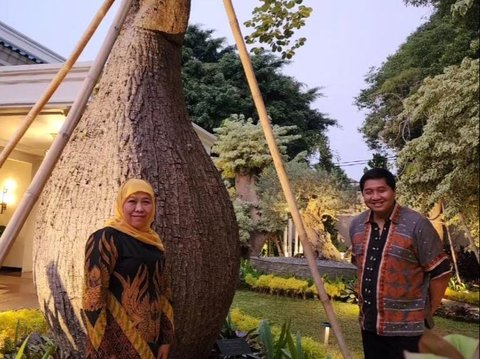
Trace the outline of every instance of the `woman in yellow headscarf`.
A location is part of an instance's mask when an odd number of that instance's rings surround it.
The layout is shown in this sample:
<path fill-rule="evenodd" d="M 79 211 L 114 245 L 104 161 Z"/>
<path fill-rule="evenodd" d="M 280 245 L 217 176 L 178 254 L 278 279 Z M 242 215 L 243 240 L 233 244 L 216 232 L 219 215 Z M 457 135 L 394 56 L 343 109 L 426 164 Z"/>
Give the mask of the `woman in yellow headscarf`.
<path fill-rule="evenodd" d="M 107 221 L 106 226 L 92 234 L 86 243 L 85 264 L 85 286 L 83 298 L 83 309 L 88 338 L 86 351 L 89 358 L 167 359 L 174 333 L 172 308 L 170 302 L 170 293 L 164 273 L 165 254 L 164 247 L 157 233 L 151 229 L 155 214 L 154 191 L 148 182 L 138 179 L 130 179 L 120 189 L 116 200 L 114 217 Z"/>

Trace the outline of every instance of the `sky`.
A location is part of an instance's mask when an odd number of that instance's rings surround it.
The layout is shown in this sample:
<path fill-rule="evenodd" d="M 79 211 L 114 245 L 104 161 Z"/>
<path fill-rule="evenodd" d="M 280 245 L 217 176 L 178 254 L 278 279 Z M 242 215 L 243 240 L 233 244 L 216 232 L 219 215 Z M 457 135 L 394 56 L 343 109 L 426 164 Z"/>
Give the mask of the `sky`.
<path fill-rule="evenodd" d="M 296 57 L 282 71 L 305 85 L 305 89 L 319 87 L 323 96 L 314 102 L 313 107 L 337 121 L 339 126 L 328 131 L 330 146 L 338 162 L 350 178 L 358 181 L 366 164 L 348 165 L 351 161 L 369 160 L 372 156 L 358 130 L 366 116 L 354 106 L 354 99 L 366 85 L 364 79 L 370 68 L 379 66 L 405 42 L 408 36 L 427 20 L 431 12 L 428 8 L 407 6 L 400 0 L 304 0 L 305 5 L 313 7 L 313 12 L 306 25 L 298 34 L 308 39 L 305 45 L 297 51 Z M 97 0 L 1 0 L 0 20 L 67 59 L 103 1 Z M 227 44 L 235 44 L 222 0 L 192 0 L 190 24 L 202 24 L 204 29 L 214 29 L 214 37 L 224 37 Z M 92 39 L 78 61 L 93 61 L 121 1 L 117 0 Z M 233 2 L 244 36 L 248 31 L 242 23 L 250 18 L 253 8 L 261 2 L 257 0 L 234 0 Z"/>

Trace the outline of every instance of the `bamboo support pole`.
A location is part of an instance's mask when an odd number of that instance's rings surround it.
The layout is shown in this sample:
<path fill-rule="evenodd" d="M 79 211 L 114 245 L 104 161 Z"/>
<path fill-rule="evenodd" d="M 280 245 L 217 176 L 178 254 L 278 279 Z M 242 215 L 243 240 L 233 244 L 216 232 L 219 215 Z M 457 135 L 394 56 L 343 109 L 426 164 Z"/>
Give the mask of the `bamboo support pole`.
<path fill-rule="evenodd" d="M 52 80 L 40 98 L 31 109 L 15 132 L 13 136 L 6 145 L 0 154 L 0 169 L 30 126 L 49 100 L 73 66 L 93 35 L 113 3 L 115 0 L 105 0 L 105 1 L 92 20 L 87 29 L 84 33 L 70 56 L 60 69 L 56 75 Z"/>
<path fill-rule="evenodd" d="M 299 211 L 276 143 L 263 99 L 261 95 L 250 58 L 244 42 L 232 2 L 231 0 L 223 0 L 234 38 L 236 42 L 240 57 L 247 79 L 266 139 L 274 164 L 296 228 L 300 239 L 303 246 L 305 255 L 315 283 L 323 306 L 336 336 L 339 347 L 345 359 L 352 359 L 348 350 L 336 316 L 321 279 L 312 250 L 308 242 L 307 237 L 302 218 Z"/>
<path fill-rule="evenodd" d="M 14 240 L 20 231 L 34 205 L 41 193 L 73 131 L 82 115 L 86 104 L 93 90 L 99 76 L 114 44 L 130 7 L 132 0 L 122 0 L 117 14 L 108 32 L 100 50 L 83 84 L 82 88 L 73 105 L 59 133 L 56 137 L 52 145 L 20 203 L 13 215 L 0 239 L 0 267 Z"/>

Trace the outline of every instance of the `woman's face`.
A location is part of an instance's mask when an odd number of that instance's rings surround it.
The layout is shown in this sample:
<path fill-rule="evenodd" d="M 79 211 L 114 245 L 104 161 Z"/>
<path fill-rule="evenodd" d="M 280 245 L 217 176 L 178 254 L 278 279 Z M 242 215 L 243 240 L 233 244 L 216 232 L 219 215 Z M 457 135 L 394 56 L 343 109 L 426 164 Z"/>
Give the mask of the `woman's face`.
<path fill-rule="evenodd" d="M 123 205 L 123 214 L 126 222 L 131 226 L 137 229 L 143 228 L 149 225 L 149 220 L 151 216 L 153 210 L 153 206 L 152 199 L 149 194 L 142 192 L 137 192 L 127 197 Z"/>

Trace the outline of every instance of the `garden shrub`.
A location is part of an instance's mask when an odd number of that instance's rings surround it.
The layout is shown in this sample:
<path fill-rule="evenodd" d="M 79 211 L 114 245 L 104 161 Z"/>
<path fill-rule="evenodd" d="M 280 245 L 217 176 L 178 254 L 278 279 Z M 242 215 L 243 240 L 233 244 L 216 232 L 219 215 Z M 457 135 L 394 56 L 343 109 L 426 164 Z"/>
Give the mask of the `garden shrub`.
<path fill-rule="evenodd" d="M 302 345 L 304 352 L 308 354 L 310 359 L 311 358 L 324 358 L 325 356 L 325 350 L 324 346 L 316 341 L 309 337 L 302 337 Z"/>
<path fill-rule="evenodd" d="M 285 280 L 285 284 L 286 290 L 287 292 L 292 293 L 296 296 L 305 296 L 305 293 L 308 286 L 308 284 L 306 281 L 297 279 L 293 277 Z"/>
<path fill-rule="evenodd" d="M 230 312 L 231 319 L 238 330 L 246 332 L 259 328 L 260 320 L 250 316 L 244 314 L 237 308 L 233 308 Z M 318 358 L 325 358 L 325 350 L 323 344 L 319 343 L 311 338 L 309 337 L 302 337 L 302 346 L 304 353 L 308 355 L 308 357 L 313 359 Z M 281 328 L 277 326 L 272 326 L 271 331 L 276 341 L 281 333 Z"/>
<path fill-rule="evenodd" d="M 258 278 L 253 275 L 249 273 L 250 274 L 246 274 L 244 278 L 244 283 L 250 288 L 254 287 L 256 284 Z"/>
<path fill-rule="evenodd" d="M 32 332 L 41 335 L 49 333 L 49 329 L 43 315 L 39 310 L 27 309 L 20 309 L 20 310 L 0 312 L 0 352 L 4 352 L 8 349 L 9 350 L 16 345 L 15 340 L 16 330 L 18 324 L 18 334 L 19 338 L 25 337 Z"/>
<path fill-rule="evenodd" d="M 337 281 L 332 283 L 326 282 L 328 281 L 324 281 L 324 284 L 325 290 L 329 296 L 329 297 L 333 299 L 337 299 L 341 298 L 341 295 L 345 289 L 345 284 L 342 282 Z"/>
<path fill-rule="evenodd" d="M 261 275 L 256 281 L 254 285 L 253 284 L 253 289 L 255 289 L 261 291 L 270 292 L 270 283 L 272 280 L 274 276 L 272 275 Z"/>
<path fill-rule="evenodd" d="M 235 308 L 230 311 L 231 319 L 237 329 L 244 332 L 247 332 L 254 329 L 258 328 L 260 322 L 261 321 L 253 317 L 245 315 L 246 314 L 241 313 L 240 309 L 236 308 Z"/>
<path fill-rule="evenodd" d="M 310 285 L 309 281 L 293 277 L 287 278 L 278 277 L 270 274 L 271 275 L 260 275 L 257 279 L 250 275 L 245 276 L 245 281 L 249 286 L 253 290 L 265 293 L 295 297 L 299 297 L 304 299 L 309 298 L 315 298 L 319 295 L 315 284 Z M 330 281 L 324 278 L 324 288 L 329 297 L 336 300 L 354 302 L 356 298 L 352 289 L 354 286 L 352 281 L 346 282 L 340 279 L 336 279 L 335 281 Z"/>
<path fill-rule="evenodd" d="M 272 276 L 269 280 L 267 285 L 265 287 L 269 289 L 270 294 L 272 294 L 283 295 L 283 294 L 287 295 L 289 294 L 285 288 L 286 284 L 286 280 L 283 278 Z"/>
<path fill-rule="evenodd" d="M 21 310 L 0 312 L 0 344 L 6 337 L 14 339 L 17 322 L 19 322 L 19 329 L 20 335 L 25 335 L 28 333 L 35 332 L 39 334 L 46 334 L 49 330 L 43 315 L 39 310 L 27 309 L 19 309 Z"/>
<path fill-rule="evenodd" d="M 480 300 L 480 292 L 466 291 L 457 291 L 450 289 L 452 288 L 447 288 L 445 293 L 444 298 L 455 301 L 466 303 L 477 306 L 479 306 Z"/>
<path fill-rule="evenodd" d="M 250 282 L 254 282 L 262 273 L 256 269 L 252 266 L 249 260 L 242 259 L 241 261 L 239 274 L 240 276 L 240 285 L 243 287 L 247 287 L 249 288 L 253 285 L 247 281 L 247 278 L 249 278 Z"/>
<path fill-rule="evenodd" d="M 318 295 L 318 291 L 315 284 L 313 284 L 308 287 L 307 286 L 306 293 L 306 297 L 311 298 L 317 297 Z"/>

